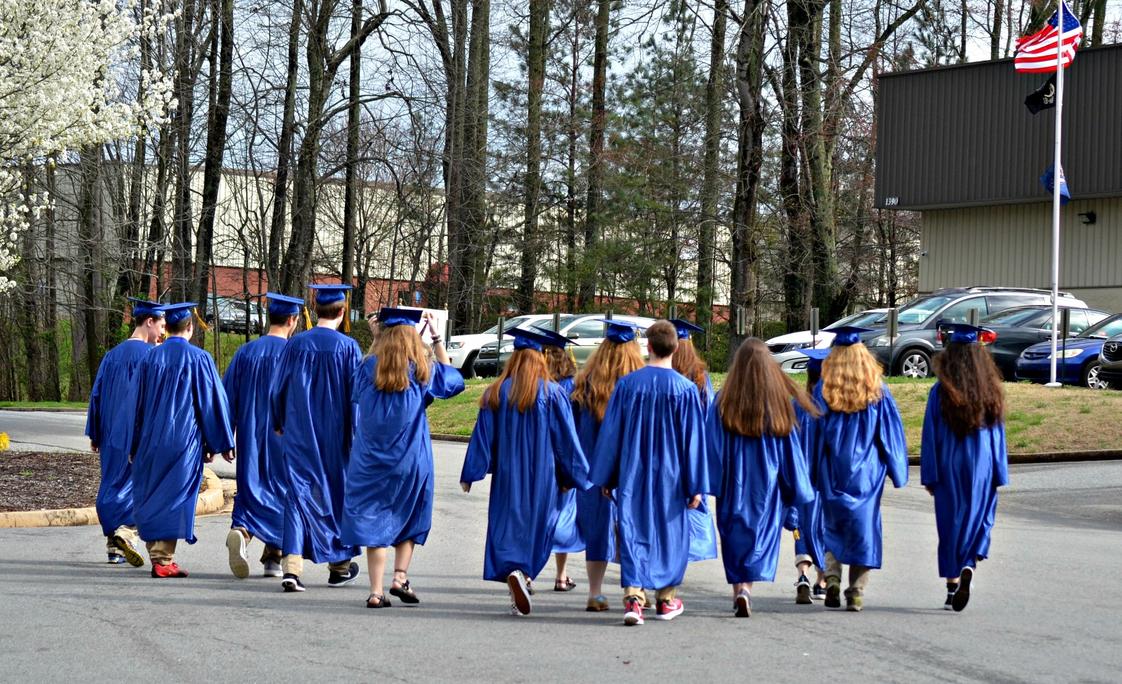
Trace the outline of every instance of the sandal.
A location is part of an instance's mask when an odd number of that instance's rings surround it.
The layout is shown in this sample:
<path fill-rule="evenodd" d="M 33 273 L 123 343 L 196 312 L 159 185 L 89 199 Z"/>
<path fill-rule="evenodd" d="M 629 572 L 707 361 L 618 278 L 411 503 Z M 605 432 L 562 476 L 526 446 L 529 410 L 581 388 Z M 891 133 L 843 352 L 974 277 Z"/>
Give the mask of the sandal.
<path fill-rule="evenodd" d="M 420 600 L 411 588 L 409 579 L 399 583 L 395 578 L 394 584 L 400 586 L 391 586 L 390 594 L 398 598 L 405 604 L 419 604 Z"/>
<path fill-rule="evenodd" d="M 566 576 L 565 578 L 555 580 L 554 591 L 557 592 L 567 592 L 573 590 L 577 585 L 570 579 L 572 578 Z"/>
<path fill-rule="evenodd" d="M 586 607 L 586 612 L 603 612 L 609 610 L 609 603 L 605 596 L 601 595 L 597 595 L 597 596 L 589 598 Z"/>
<path fill-rule="evenodd" d="M 366 608 L 377 609 L 391 607 L 392 603 L 382 595 L 378 595 L 371 593 L 366 602 Z M 372 603 L 376 599 L 378 603 Z"/>

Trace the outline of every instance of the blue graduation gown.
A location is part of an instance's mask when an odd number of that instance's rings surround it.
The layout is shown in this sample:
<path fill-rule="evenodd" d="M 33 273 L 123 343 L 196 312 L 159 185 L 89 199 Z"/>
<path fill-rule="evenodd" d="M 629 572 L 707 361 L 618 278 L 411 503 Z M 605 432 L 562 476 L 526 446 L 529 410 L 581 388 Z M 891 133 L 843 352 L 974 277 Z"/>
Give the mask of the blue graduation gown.
<path fill-rule="evenodd" d="M 795 542 L 795 556 L 809 555 L 817 568 L 825 568 L 824 529 L 821 500 L 816 490 L 812 488 L 813 498 L 804 503 L 788 507 L 784 524 L 786 529 L 798 532 L 798 538 Z M 800 441 L 804 447 L 803 454 L 812 484 L 815 479 L 813 473 L 815 463 L 809 452 L 814 442 L 813 432 L 816 428 L 817 420 L 796 404 L 796 410 L 799 420 Z"/>
<path fill-rule="evenodd" d="M 882 398 L 859 412 L 848 414 L 827 410 L 816 425 L 813 449 L 815 484 L 822 501 L 824 524 L 824 546 L 842 563 L 880 569 L 882 561 L 882 525 L 880 505 L 886 477 L 898 488 L 905 486 L 908 479 L 907 452 L 902 422 L 893 397 L 887 385 L 882 385 Z M 814 398 L 825 408 L 821 381 L 815 389 Z"/>
<path fill-rule="evenodd" d="M 719 409 L 714 405 L 708 412 L 706 428 L 711 482 L 717 491 L 717 518 L 722 544 L 722 556 L 727 581 L 731 584 L 741 582 L 774 581 L 786 509 L 790 505 L 804 503 L 814 498 L 798 429 L 785 436 L 766 435 L 753 438 L 729 432 L 723 424 Z"/>
<path fill-rule="evenodd" d="M 500 389 L 500 404 L 498 408 L 481 407 L 470 441 L 460 479 L 468 483 L 482 480 L 488 473 L 492 476 L 483 578 L 503 582 L 512 571 L 520 570 L 531 578 L 536 577 L 548 561 L 553 547 L 560 487 L 587 489 L 588 464 L 574 427 L 569 396 L 555 383 L 542 383 L 534 406 L 522 413 L 507 402 L 511 380 L 506 380 Z"/>
<path fill-rule="evenodd" d="M 197 500 L 202 478 L 204 454 L 221 454 L 235 447 L 226 394 L 212 358 L 208 353 L 180 337 L 170 337 L 165 343 L 147 353 L 140 367 L 136 400 L 136 425 L 133 436 L 133 494 L 135 519 L 141 538 L 147 541 L 183 539 L 192 544 L 196 541 L 193 530 Z"/>
<path fill-rule="evenodd" d="M 558 520 L 555 528 L 553 553 L 575 553 L 585 550 L 585 544 L 580 532 L 577 522 L 577 505 L 578 489 L 571 489 L 560 495 L 558 502 Z M 571 397 L 574 385 L 574 381 L 572 377 L 560 379 L 557 383 L 567 397 Z"/>
<path fill-rule="evenodd" d="M 271 427 L 269 393 L 272 380 L 287 342 L 284 338 L 265 335 L 238 348 L 223 378 L 235 426 L 237 454 L 236 471 L 237 493 L 235 497 L 231 523 L 233 527 L 242 527 L 271 547 L 281 548 L 286 490 L 280 438 Z"/>
<path fill-rule="evenodd" d="M 686 510 L 690 525 L 690 542 L 689 561 L 694 562 L 718 558 L 717 539 L 717 531 L 713 521 L 713 515 L 710 509 L 708 496 L 704 496 L 699 508 Z M 716 397 L 710 376 L 705 373 L 706 388 L 702 395 L 703 414 L 713 406 Z M 706 442 L 702 439 L 703 449 Z"/>
<path fill-rule="evenodd" d="M 946 425 L 941 412 L 939 386 L 937 382 L 930 391 L 924 420 L 921 450 L 921 483 L 933 489 L 936 522 L 939 537 L 938 560 L 940 577 L 957 578 L 964 567 L 975 567 L 977 561 L 988 556 L 992 528 L 994 524 L 998 495 L 997 488 L 1008 484 L 1009 478 L 1004 423 L 982 428 L 965 437 L 959 437 Z"/>
<path fill-rule="evenodd" d="M 132 464 L 128 461 L 136 422 L 135 403 L 139 366 L 153 346 L 141 340 L 127 339 L 108 351 L 102 359 L 90 394 L 85 433 L 99 450 L 101 477 L 96 503 L 97 514 L 104 534 L 111 537 L 119 526 L 134 525 L 132 481 Z"/>
<path fill-rule="evenodd" d="M 702 405 L 696 386 L 676 371 L 648 366 L 621 378 L 614 390 L 601 426 L 591 466 L 591 483 L 615 490 L 620 534 L 621 584 L 625 587 L 664 588 L 681 584 L 689 558 L 690 526 L 686 505 L 694 494 L 710 494 L 704 450 Z"/>
<path fill-rule="evenodd" d="M 462 392 L 465 386 L 462 376 L 454 367 L 438 363 L 432 363 L 429 383 L 422 385 L 412 377 L 408 388 L 398 392 L 383 392 L 373 385 L 378 357 L 370 356 L 364 360 L 354 376 L 352 399 L 357 408 L 355 436 L 347 469 L 341 533 L 342 541 L 347 546 L 389 547 L 409 540 L 424 545 L 431 527 L 434 492 L 434 468 L 430 433 L 425 409 L 436 399 L 446 399 Z"/>
<path fill-rule="evenodd" d="M 618 561 L 615 534 L 617 517 L 615 504 L 612 498 L 603 496 L 600 487 L 595 486 L 583 491 L 576 491 L 576 523 L 585 546 L 585 561 Z M 593 455 L 600 427 L 600 423 L 591 412 L 583 409 L 578 405 L 574 405 L 574 415 L 577 432 L 584 454 Z"/>
<path fill-rule="evenodd" d="M 359 550 L 340 541 L 340 523 L 343 507 L 345 474 L 350 451 L 354 421 L 351 401 L 353 377 L 363 356 L 355 340 L 329 328 L 315 327 L 292 338 L 285 347 L 271 389 L 270 401 L 273 427 L 282 431 L 282 449 L 287 488 L 281 550 L 287 555 L 301 555 L 317 563 L 345 561 L 356 556 Z"/>

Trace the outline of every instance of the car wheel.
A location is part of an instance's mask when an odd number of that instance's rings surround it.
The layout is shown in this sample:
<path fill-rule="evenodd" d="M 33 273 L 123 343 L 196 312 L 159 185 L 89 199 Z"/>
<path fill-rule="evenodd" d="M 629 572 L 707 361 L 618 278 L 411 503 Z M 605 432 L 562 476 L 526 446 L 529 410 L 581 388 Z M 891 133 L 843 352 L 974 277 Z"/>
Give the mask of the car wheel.
<path fill-rule="evenodd" d="M 1112 386 L 1110 383 L 1100 378 L 1099 373 L 1101 366 L 1100 361 L 1093 361 L 1084 368 L 1083 375 L 1083 383 L 1086 387 L 1097 390 L 1108 389 Z"/>
<path fill-rule="evenodd" d="M 897 365 L 897 374 L 909 378 L 926 378 L 931 376 L 931 357 L 925 350 L 918 349 L 909 349 L 903 352 Z"/>
<path fill-rule="evenodd" d="M 460 370 L 461 374 L 464 379 L 471 379 L 476 377 L 476 373 L 474 368 L 474 364 L 477 354 L 477 353 L 472 352 L 465 360 Z"/>

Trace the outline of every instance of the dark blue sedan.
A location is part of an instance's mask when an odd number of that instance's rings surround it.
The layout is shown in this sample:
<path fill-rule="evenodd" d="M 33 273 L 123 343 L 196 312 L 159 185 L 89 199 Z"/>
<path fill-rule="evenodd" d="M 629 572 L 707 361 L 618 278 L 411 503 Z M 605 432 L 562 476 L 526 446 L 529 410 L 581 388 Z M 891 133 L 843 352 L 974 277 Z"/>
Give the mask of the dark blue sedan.
<path fill-rule="evenodd" d="M 1108 389 L 1109 384 L 1099 379 L 1099 355 L 1104 342 L 1109 338 L 1122 332 L 1122 314 L 1115 314 L 1086 329 L 1077 336 L 1058 341 L 1057 354 L 1057 378 L 1061 383 L 1081 385 L 1095 389 Z M 1046 382 L 1050 379 L 1051 341 L 1031 345 L 1023 351 L 1016 364 L 1016 379 L 1037 382 Z"/>

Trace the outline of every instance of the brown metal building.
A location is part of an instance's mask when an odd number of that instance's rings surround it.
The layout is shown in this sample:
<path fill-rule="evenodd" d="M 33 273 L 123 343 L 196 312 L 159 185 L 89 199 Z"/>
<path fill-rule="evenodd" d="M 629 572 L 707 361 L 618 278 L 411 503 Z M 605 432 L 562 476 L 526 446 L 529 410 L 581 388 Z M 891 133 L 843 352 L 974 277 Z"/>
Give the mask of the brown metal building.
<path fill-rule="evenodd" d="M 1051 197 L 1038 180 L 1053 158 L 1054 108 L 1032 115 L 1023 100 L 1046 80 L 1048 75 L 1015 73 L 1011 59 L 881 75 L 877 103 L 878 117 L 876 207 L 915 211 L 923 214 L 919 285 L 921 291 L 968 285 L 1050 287 L 1051 241 Z M 1121 44 L 1081 50 L 1065 73 L 1062 164 L 1072 199 L 1062 211 L 1060 286 L 1099 308 L 1122 312 L 1122 48 Z"/>

